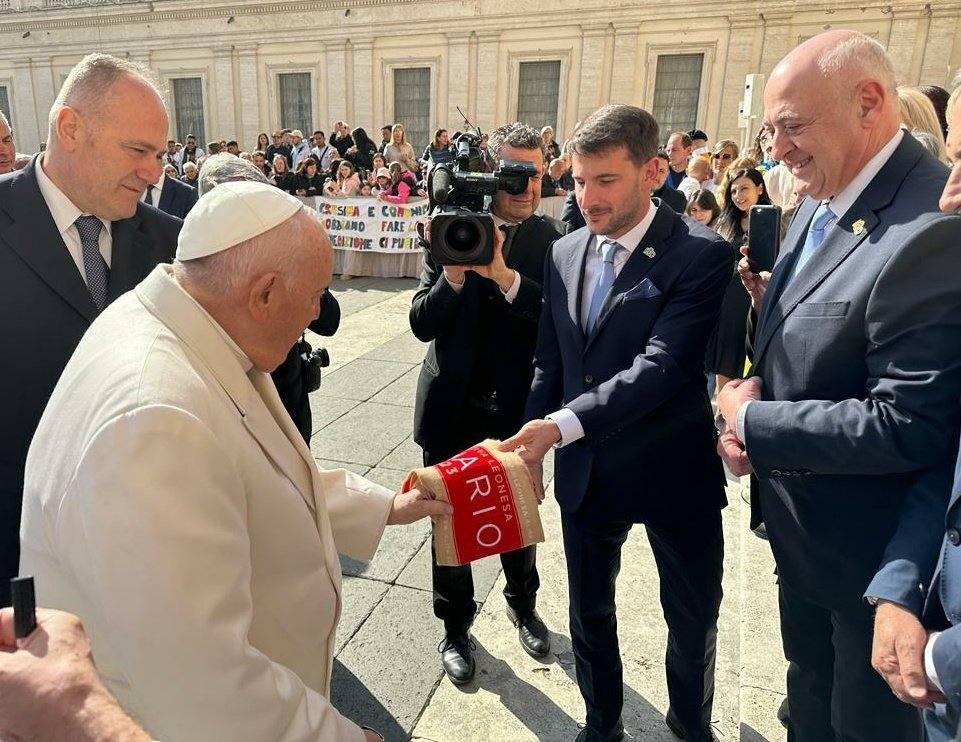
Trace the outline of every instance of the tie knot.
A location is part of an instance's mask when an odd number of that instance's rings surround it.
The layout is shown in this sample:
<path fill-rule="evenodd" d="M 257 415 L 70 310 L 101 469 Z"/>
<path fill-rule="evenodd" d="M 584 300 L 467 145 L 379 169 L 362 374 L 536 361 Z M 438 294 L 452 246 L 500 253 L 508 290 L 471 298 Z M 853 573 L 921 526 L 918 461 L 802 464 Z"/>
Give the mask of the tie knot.
<path fill-rule="evenodd" d="M 81 238 L 81 242 L 98 240 L 103 225 L 101 221 L 98 217 L 91 215 L 86 215 L 76 218 L 75 225 Z"/>
<path fill-rule="evenodd" d="M 617 242 L 610 240 L 606 240 L 602 245 L 601 250 L 603 263 L 613 263 L 616 253 L 624 247 Z"/>
<path fill-rule="evenodd" d="M 836 217 L 827 202 L 823 202 L 818 208 L 812 221 L 811 229 L 818 231 L 823 231 Z"/>

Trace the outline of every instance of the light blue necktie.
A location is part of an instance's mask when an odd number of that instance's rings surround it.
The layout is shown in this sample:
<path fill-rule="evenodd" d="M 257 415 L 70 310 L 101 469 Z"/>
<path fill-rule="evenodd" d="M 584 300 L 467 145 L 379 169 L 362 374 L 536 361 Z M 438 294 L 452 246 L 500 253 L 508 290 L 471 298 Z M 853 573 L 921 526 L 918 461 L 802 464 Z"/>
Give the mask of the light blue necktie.
<path fill-rule="evenodd" d="M 75 224 L 81 240 L 83 262 L 87 286 L 97 310 L 102 310 L 106 306 L 109 269 L 100 250 L 99 243 L 99 237 L 103 224 L 97 216 L 87 215 L 76 218 Z"/>
<path fill-rule="evenodd" d="M 818 207 L 815 212 L 800 253 L 797 259 L 792 277 L 797 275 L 802 268 L 825 239 L 825 233 L 827 229 L 835 220 L 836 216 L 830 208 L 827 202 L 822 202 Z"/>
<path fill-rule="evenodd" d="M 613 285 L 615 278 L 614 262 L 617 251 L 624 247 L 613 240 L 605 240 L 601 247 L 601 254 L 603 262 L 601 273 L 592 296 L 586 325 L 587 333 L 591 334 L 597 321 L 602 307 Z"/>

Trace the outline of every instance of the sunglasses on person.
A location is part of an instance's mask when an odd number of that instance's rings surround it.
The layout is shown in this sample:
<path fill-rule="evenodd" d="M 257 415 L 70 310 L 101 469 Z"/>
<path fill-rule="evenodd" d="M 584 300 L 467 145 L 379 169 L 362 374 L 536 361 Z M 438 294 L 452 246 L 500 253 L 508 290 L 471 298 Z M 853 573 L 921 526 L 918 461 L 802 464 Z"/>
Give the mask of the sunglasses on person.
<path fill-rule="evenodd" d="M 729 160 L 733 158 L 733 155 L 730 153 L 717 153 L 712 156 L 714 159 Z"/>

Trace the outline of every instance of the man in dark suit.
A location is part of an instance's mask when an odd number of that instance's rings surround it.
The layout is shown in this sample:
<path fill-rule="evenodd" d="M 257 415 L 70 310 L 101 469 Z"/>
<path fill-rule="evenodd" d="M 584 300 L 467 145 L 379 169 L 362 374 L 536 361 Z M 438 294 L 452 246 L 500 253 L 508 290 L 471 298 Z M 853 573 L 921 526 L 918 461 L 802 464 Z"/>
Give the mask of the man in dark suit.
<path fill-rule="evenodd" d="M 10 391 L 0 403 L 0 536 L 0 605 L 9 604 L 8 579 L 18 573 L 20 513 L 25 459 L 31 439 L 52 390 L 82 335 L 104 306 L 133 287 L 160 262 L 172 260 L 181 222 L 137 202 L 145 187 L 159 178 L 168 124 L 162 98 L 139 66 L 104 55 L 89 55 L 71 71 L 55 103 L 47 150 L 21 171 L 0 177 L 0 344 L 5 383 Z"/>
<path fill-rule="evenodd" d="M 773 134 L 773 156 L 791 169 L 801 198 L 769 284 L 743 261 L 739 268 L 759 315 L 753 345 L 754 378 L 726 386 L 717 403 L 727 427 L 718 445 L 734 474 L 755 472 L 754 515 L 762 516 L 777 564 L 782 640 L 788 663 L 789 739 L 921 740 L 920 714 L 895 699 L 870 664 L 873 608 L 862 596 L 877 604 L 877 615 L 919 607 L 923 570 L 904 559 L 885 561 L 885 553 L 906 539 L 902 521 L 926 512 L 943 519 L 947 483 L 937 503 L 914 486 L 919 475 L 930 469 L 950 470 L 961 424 L 961 275 L 957 270 L 956 246 L 961 243 L 961 219 L 937 211 L 948 171 L 901 128 L 891 62 L 878 42 L 852 31 L 828 31 L 803 43 L 776 66 L 765 89 L 765 125 Z"/>
<path fill-rule="evenodd" d="M 561 221 L 567 225 L 569 232 L 584 227 L 586 223 L 576 199 L 576 194 L 573 189 L 567 195 L 561 217 Z"/>
<path fill-rule="evenodd" d="M 198 199 L 198 192 L 196 188 L 162 174 L 158 182 L 147 186 L 142 199 L 143 202 L 180 219 L 184 219 Z"/>
<path fill-rule="evenodd" d="M 951 468 L 943 465 L 936 467 L 919 480 L 907 501 L 913 505 L 902 511 L 896 536 L 889 543 L 880 569 L 865 594 L 899 596 L 897 602 L 884 602 L 878 608 L 875 619 L 872 663 L 899 699 L 922 708 L 927 736 L 931 742 L 948 742 L 961 739 L 961 459 L 959 455 L 953 470 L 953 486 Z M 961 90 L 960 86 L 949 99 L 946 113 L 950 126 L 946 149 L 955 164 L 940 200 L 940 208 L 946 215 L 961 212 Z M 943 504 L 947 492 L 950 496 L 945 517 Z"/>
<path fill-rule="evenodd" d="M 530 421 L 502 448 L 521 452 L 539 480 L 541 458 L 555 445 L 555 493 L 561 508 L 570 597 L 570 620 L 578 683 L 587 708 L 587 724 L 577 740 L 600 742 L 622 740 L 623 675 L 617 637 L 614 596 L 621 549 L 634 523 L 645 524 L 660 575 L 662 605 L 669 632 L 666 666 L 670 704 L 666 723 L 678 735 L 693 742 L 713 739 L 710 731 L 717 618 L 720 604 L 723 545 L 720 510 L 726 505 L 723 471 L 714 449 L 715 433 L 703 372 L 706 344 L 718 317 L 733 258 L 733 248 L 713 232 L 650 199 L 658 179 L 657 124 L 649 113 L 629 105 L 606 106 L 590 116 L 569 142 L 578 199 L 588 226 L 555 242 L 546 267 L 533 382 L 525 415 Z"/>
<path fill-rule="evenodd" d="M 668 155 L 663 151 L 659 151 L 657 156 L 658 162 L 658 178 L 655 189 L 652 195 L 665 203 L 677 213 L 683 215 L 686 211 L 686 200 L 684 194 L 672 187 L 667 183 L 670 170 L 669 159 Z"/>
<path fill-rule="evenodd" d="M 415 407 L 414 440 L 423 448 L 425 465 L 434 465 L 487 438 L 504 438 L 519 427 L 531 381 L 545 256 L 564 229 L 555 221 L 535 214 L 540 200 L 541 177 L 545 166 L 543 142 L 538 131 L 522 124 L 508 124 L 490 133 L 489 144 L 494 161 L 504 159 L 532 162 L 538 171 L 525 192 L 515 195 L 499 192 L 493 198 L 492 213 L 498 229 L 494 260 L 488 266 L 438 266 L 425 248 L 423 270 L 409 315 L 413 334 L 430 345 L 419 378 Z M 446 637 L 441 646 L 443 668 L 454 683 L 465 683 L 474 676 L 475 665 L 468 631 L 476 610 L 470 565 L 455 567 L 439 566 L 433 559 L 434 612 L 445 624 Z M 538 583 L 534 545 L 501 555 L 507 583 L 505 589 L 509 616 L 518 629 L 520 642 L 529 655 L 544 656 L 549 650 L 549 633 L 534 610 Z"/>

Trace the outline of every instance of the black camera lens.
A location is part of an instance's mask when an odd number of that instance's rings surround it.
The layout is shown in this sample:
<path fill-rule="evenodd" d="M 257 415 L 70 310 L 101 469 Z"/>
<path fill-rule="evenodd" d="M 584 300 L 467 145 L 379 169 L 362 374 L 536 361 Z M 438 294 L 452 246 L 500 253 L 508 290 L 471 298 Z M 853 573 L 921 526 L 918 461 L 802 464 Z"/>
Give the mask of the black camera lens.
<path fill-rule="evenodd" d="M 446 238 L 447 243 L 451 250 L 458 252 L 467 252 L 475 249 L 481 240 L 481 234 L 476 223 L 472 220 L 464 219 L 458 219 L 451 223 L 447 231 Z"/>

